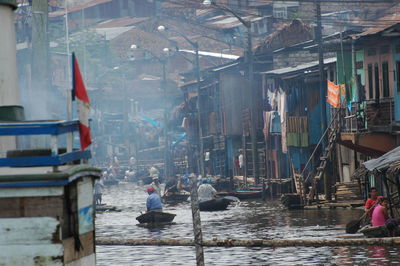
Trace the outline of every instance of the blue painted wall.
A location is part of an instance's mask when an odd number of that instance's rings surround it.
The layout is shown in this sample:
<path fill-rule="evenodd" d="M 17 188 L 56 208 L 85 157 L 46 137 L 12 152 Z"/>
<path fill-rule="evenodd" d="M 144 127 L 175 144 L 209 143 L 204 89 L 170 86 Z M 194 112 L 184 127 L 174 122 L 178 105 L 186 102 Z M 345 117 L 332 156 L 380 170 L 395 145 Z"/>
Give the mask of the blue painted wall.
<path fill-rule="evenodd" d="M 289 152 L 291 156 L 293 161 L 294 167 L 297 173 L 300 173 L 301 171 L 301 165 L 305 165 L 307 162 L 311 154 L 310 148 L 303 148 L 293 147 L 289 147 Z"/>
<path fill-rule="evenodd" d="M 317 144 L 319 140 L 322 135 L 321 122 L 321 103 L 318 103 L 313 110 L 309 110 L 309 115 L 308 113 L 309 121 L 309 145 L 313 145 Z"/>

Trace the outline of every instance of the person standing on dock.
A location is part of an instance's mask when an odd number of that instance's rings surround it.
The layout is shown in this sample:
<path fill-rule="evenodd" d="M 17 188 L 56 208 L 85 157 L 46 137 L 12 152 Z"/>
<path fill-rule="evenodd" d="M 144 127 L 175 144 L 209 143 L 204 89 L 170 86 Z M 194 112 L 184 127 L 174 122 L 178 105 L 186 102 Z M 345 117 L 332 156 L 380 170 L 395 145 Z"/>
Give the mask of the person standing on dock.
<path fill-rule="evenodd" d="M 378 205 L 379 200 L 380 200 L 378 196 L 380 195 L 375 187 L 371 187 L 369 195 L 370 193 L 371 198 L 368 199 L 365 204 L 365 211 L 368 212 L 369 212 L 369 216 L 372 217 L 373 211 L 376 205 Z"/>
<path fill-rule="evenodd" d="M 157 194 L 152 186 L 149 186 L 146 191 L 149 195 L 146 202 L 147 211 L 162 211 L 162 205 L 160 196 Z"/>
<path fill-rule="evenodd" d="M 238 158 L 239 167 L 240 171 L 240 175 L 243 175 L 244 159 L 244 157 L 241 151 L 240 152 Z"/>
<path fill-rule="evenodd" d="M 198 189 L 198 198 L 199 202 L 201 202 L 211 200 L 215 198 L 217 193 L 217 192 L 212 186 L 210 180 L 208 180 L 205 178 L 203 178 L 200 183 L 200 185 Z"/>
<path fill-rule="evenodd" d="M 103 182 L 100 178 L 100 180 L 96 180 L 94 187 L 94 192 L 95 204 L 97 205 L 101 205 L 102 199 L 102 193 L 104 186 Z"/>

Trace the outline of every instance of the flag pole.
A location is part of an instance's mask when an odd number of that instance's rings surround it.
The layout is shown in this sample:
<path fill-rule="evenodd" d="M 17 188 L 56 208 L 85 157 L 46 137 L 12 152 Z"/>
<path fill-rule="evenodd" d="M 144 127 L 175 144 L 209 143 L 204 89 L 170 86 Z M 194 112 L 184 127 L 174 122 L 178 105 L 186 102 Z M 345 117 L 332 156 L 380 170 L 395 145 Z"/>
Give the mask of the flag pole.
<path fill-rule="evenodd" d="M 68 84 L 72 85 L 71 72 L 71 61 L 69 56 L 70 54 L 69 39 L 69 35 L 68 14 L 68 1 L 66 0 L 65 3 L 65 18 L 66 38 L 67 59 L 68 68 L 67 66 L 68 72 L 68 76 L 67 74 L 68 80 Z M 72 120 L 72 92 L 71 90 L 67 88 L 67 120 Z M 67 135 L 67 152 L 72 152 L 73 148 L 73 132 L 68 132 Z"/>

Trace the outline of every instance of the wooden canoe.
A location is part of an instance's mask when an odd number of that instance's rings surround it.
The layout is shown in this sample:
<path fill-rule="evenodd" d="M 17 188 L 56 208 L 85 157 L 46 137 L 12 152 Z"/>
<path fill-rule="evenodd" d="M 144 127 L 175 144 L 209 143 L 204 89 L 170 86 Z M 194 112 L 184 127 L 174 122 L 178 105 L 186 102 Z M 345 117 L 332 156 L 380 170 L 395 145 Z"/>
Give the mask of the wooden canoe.
<path fill-rule="evenodd" d="M 182 202 L 187 201 L 191 194 L 185 191 L 186 192 L 167 192 L 167 194 L 162 197 L 163 200 L 167 202 Z"/>
<path fill-rule="evenodd" d="M 262 197 L 263 190 L 262 185 L 255 185 L 257 186 L 252 186 L 237 190 L 228 192 L 221 192 L 216 195 L 223 197 L 224 196 L 233 196 L 239 198 L 240 200 L 251 199 L 261 199 Z M 266 186 L 265 191 L 269 188 L 267 187 Z"/>
<path fill-rule="evenodd" d="M 233 196 L 239 198 L 240 200 L 251 199 L 261 199 L 262 197 L 262 191 L 246 190 L 239 190 L 235 191 L 227 192 L 221 192 L 216 194 L 221 197 L 226 196 Z"/>
<path fill-rule="evenodd" d="M 176 215 L 176 214 L 169 213 L 163 212 L 153 211 L 149 211 L 135 218 L 137 219 L 140 224 L 152 224 L 165 223 L 169 223 L 173 221 Z"/>
<path fill-rule="evenodd" d="M 199 207 L 200 211 L 217 211 L 226 210 L 231 201 L 227 199 L 223 198 L 218 198 L 216 199 L 209 200 L 207 201 L 199 202 Z"/>
<path fill-rule="evenodd" d="M 391 234 L 385 225 L 383 226 L 367 226 L 361 229 L 359 232 L 363 233 L 363 235 L 369 238 L 374 238 L 389 237 L 393 236 Z M 400 236 L 400 229 L 398 228 L 397 227 L 394 231 L 394 236 Z"/>

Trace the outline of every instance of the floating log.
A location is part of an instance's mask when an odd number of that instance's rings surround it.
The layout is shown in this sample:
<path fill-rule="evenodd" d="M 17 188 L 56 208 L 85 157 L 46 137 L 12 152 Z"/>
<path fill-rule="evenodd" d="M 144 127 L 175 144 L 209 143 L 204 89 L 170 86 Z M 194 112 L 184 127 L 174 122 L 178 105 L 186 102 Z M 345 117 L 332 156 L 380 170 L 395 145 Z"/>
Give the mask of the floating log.
<path fill-rule="evenodd" d="M 308 247 L 341 246 L 396 246 L 400 245 L 400 237 L 390 237 L 386 238 L 358 238 L 346 239 L 342 238 L 338 239 L 298 239 L 276 240 L 249 240 L 227 239 L 219 239 L 203 240 L 203 246 L 206 247 L 288 247 L 299 246 Z M 191 239 L 182 238 L 176 239 L 170 239 L 166 238 L 162 239 L 122 238 L 96 238 L 96 245 L 101 245 L 143 246 L 194 246 L 194 241 Z"/>

